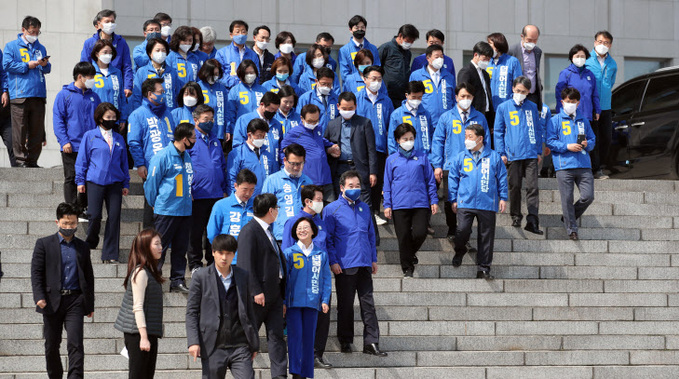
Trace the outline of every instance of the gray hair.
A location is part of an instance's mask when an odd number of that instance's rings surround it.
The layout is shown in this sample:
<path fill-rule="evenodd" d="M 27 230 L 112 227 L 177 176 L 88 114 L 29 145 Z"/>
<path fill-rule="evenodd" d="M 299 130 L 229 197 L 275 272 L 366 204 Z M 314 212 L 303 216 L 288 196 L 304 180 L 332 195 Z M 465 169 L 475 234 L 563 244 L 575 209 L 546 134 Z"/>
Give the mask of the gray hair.
<path fill-rule="evenodd" d="M 217 38 L 217 34 L 215 30 L 215 29 L 210 26 L 205 26 L 201 28 L 200 28 L 203 38 L 203 42 L 206 43 L 210 43 L 215 42 Z"/>

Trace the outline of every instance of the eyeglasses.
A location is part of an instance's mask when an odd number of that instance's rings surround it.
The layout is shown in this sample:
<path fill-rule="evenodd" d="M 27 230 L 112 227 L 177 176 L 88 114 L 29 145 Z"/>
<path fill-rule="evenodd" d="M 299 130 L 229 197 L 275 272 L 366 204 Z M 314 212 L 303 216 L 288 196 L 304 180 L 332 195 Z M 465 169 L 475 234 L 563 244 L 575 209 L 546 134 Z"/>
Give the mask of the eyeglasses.
<path fill-rule="evenodd" d="M 31 34 L 27 32 L 24 33 L 24 34 L 32 36 L 40 36 L 42 34 L 41 31 L 40 32 L 39 30 L 37 34 Z"/>
<path fill-rule="evenodd" d="M 297 229 L 297 231 L 310 231 L 311 229 L 311 227 L 309 226 L 298 226 Z"/>

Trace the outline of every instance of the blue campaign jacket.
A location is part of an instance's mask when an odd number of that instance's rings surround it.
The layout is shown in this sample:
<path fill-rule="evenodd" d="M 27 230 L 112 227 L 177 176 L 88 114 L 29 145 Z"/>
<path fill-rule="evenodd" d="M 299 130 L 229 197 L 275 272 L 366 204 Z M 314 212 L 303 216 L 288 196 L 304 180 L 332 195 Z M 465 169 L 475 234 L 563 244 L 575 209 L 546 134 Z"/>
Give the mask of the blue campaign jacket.
<path fill-rule="evenodd" d="M 579 69 L 573 63 L 560 73 L 558 82 L 555 89 L 556 105 L 556 111 L 560 112 L 562 107 L 561 100 L 561 91 L 565 88 L 571 87 L 576 89 L 580 92 L 581 98 L 576 112 L 583 114 L 587 119 L 591 121 L 593 117 L 593 113 L 600 114 L 601 108 L 599 98 L 599 91 L 597 87 L 597 80 L 595 76 L 591 71 L 584 67 Z"/>
<path fill-rule="evenodd" d="M 126 122 L 129 116 L 130 110 L 124 93 L 123 82 L 123 77 L 121 71 L 117 68 L 109 65 L 108 70 L 108 74 L 104 75 L 94 60 L 92 63 L 96 69 L 95 84 L 92 89 L 99 97 L 102 102 L 107 102 L 111 103 L 122 113 L 119 121 Z"/>
<path fill-rule="evenodd" d="M 226 101 L 229 91 L 221 82 L 217 82 L 211 85 L 209 83 L 199 80 L 197 83 L 201 86 L 204 99 L 204 104 L 208 105 L 214 109 L 214 126 L 211 134 L 215 136 L 220 140 L 224 140 L 226 131 Z"/>
<path fill-rule="evenodd" d="M 337 264 L 343 269 L 358 267 L 370 267 L 377 262 L 377 252 L 375 242 L 375 232 L 370 207 L 358 199 L 353 206 L 340 194 L 339 199 L 327 205 L 322 212 L 326 227 L 327 236 L 326 241 L 330 265 Z"/>
<path fill-rule="evenodd" d="M 401 123 L 410 123 L 416 130 L 415 143 L 414 150 L 421 151 L 430 154 L 431 148 L 432 137 L 434 133 L 434 125 L 432 122 L 431 117 L 427 110 L 421 104 L 418 108 L 415 117 L 406 107 L 406 100 L 404 100 L 401 107 L 395 109 L 390 118 L 388 137 L 388 149 L 389 155 L 397 152 L 398 144 L 394 137 L 394 131 Z"/>
<path fill-rule="evenodd" d="M 134 69 L 135 75 L 139 68 L 143 67 L 149 64 L 150 59 L 146 52 L 147 41 L 145 40 L 138 45 L 134 47 L 133 52 Z"/>
<path fill-rule="evenodd" d="M 213 58 L 216 53 L 215 49 L 213 47 L 213 56 L 211 57 L 207 54 L 201 50 L 191 51 L 188 53 L 189 59 L 194 65 L 197 64 L 197 67 L 194 67 L 194 72 L 195 70 L 196 75 L 206 60 Z"/>
<path fill-rule="evenodd" d="M 326 251 L 326 241 L 327 235 L 325 223 L 319 214 L 312 215 L 301 209 L 295 215 L 291 217 L 285 222 L 281 245 L 281 249 L 285 250 L 295 244 L 296 240 L 292 236 L 291 232 L 294 224 L 299 218 L 305 217 L 312 218 L 318 229 L 318 234 L 313 240 L 314 245 L 322 251 Z"/>
<path fill-rule="evenodd" d="M 159 116 L 154 113 L 150 107 L 151 103 L 146 99 L 144 99 L 142 105 L 130 114 L 128 121 L 128 132 L 127 139 L 130 153 L 133 159 L 135 167 L 146 166 L 147 168 L 152 157 L 166 146 L 172 142 L 174 130 L 176 126 L 172 118 L 170 111 L 166 109 L 164 113 Z"/>
<path fill-rule="evenodd" d="M 552 159 L 555 170 L 560 170 L 582 168 L 591 168 L 591 161 L 588 152 L 592 151 L 595 147 L 596 139 L 588 120 L 578 111 L 574 120 L 562 110 L 562 111 L 552 117 L 548 125 L 546 136 L 546 145 L 550 148 L 552 155 Z M 585 134 L 587 141 L 587 146 L 580 152 L 572 152 L 567 149 L 568 144 L 577 143 L 577 134 Z"/>
<path fill-rule="evenodd" d="M 28 62 L 34 60 L 39 60 L 48 55 L 45 47 L 41 45 L 39 40 L 32 44 L 25 43 L 21 33 L 17 35 L 17 39 L 9 42 L 5 46 L 3 60 L 3 68 L 7 76 L 7 88 L 9 92 L 10 99 L 38 97 L 39 98 L 46 98 L 46 87 L 44 75 L 51 72 L 51 63 L 47 63 L 45 67 L 39 65 L 33 69 L 28 69 Z"/>
<path fill-rule="evenodd" d="M 170 112 L 172 116 L 174 124 L 178 125 L 181 123 L 189 123 L 195 125 L 192 113 L 196 106 L 192 107 L 182 106 L 184 107 L 179 107 L 174 109 Z"/>
<path fill-rule="evenodd" d="M 547 130 L 550 120 L 552 116 L 551 110 L 547 104 L 543 104 L 542 109 L 540 113 L 540 121 L 542 125 L 542 129 L 543 133 L 542 138 L 543 144 L 546 144 L 546 136 Z"/>
<path fill-rule="evenodd" d="M 387 152 L 387 135 L 391 116 L 394 110 L 392 101 L 388 96 L 386 89 L 383 92 L 384 84 L 378 92 L 376 103 L 372 103 L 365 88 L 361 89 L 356 95 L 357 99 L 357 105 L 356 114 L 363 117 L 370 119 L 375 133 L 375 145 L 377 151 L 386 154 Z"/>
<path fill-rule="evenodd" d="M 252 171 L 257 176 L 257 183 L 252 197 L 254 197 L 261 193 L 264 181 L 270 175 L 278 171 L 279 167 L 277 162 L 270 157 L 274 154 L 268 152 L 266 145 L 260 148 L 260 156 L 258 160 L 256 153 L 251 150 L 247 142 L 235 147 L 229 154 L 227 159 L 228 189 L 227 194 L 230 194 L 233 190 L 237 175 L 242 169 L 246 168 Z"/>
<path fill-rule="evenodd" d="M 420 107 L 424 107 L 430 115 L 434 127 L 441 115 L 452 108 L 455 103 L 455 77 L 447 71 L 443 69 L 440 70 L 441 76 L 437 86 L 431 78 L 426 66 L 410 74 L 410 81 L 422 81 L 425 87 L 425 90 Z"/>
<path fill-rule="evenodd" d="M 182 57 L 178 52 L 170 51 L 166 59 L 165 64 L 173 68 L 177 75 L 179 81 L 177 86 L 181 89 L 188 81 L 197 81 L 197 73 L 199 68 L 197 58 L 187 53 L 187 58 Z"/>
<path fill-rule="evenodd" d="M 424 67 L 428 66 L 428 62 L 426 58 L 426 54 L 421 54 L 414 59 L 412 63 L 410 72 L 411 74 L 416 71 Z M 454 64 L 452 58 L 444 54 L 444 64 L 442 68 L 443 69 L 449 72 L 453 75 L 454 81 L 456 77 L 456 72 Z"/>
<path fill-rule="evenodd" d="M 246 45 L 244 47 L 244 52 L 243 57 L 241 60 L 238 47 L 232 42 L 232 43 L 218 50 L 215 56 L 215 58 L 221 65 L 224 71 L 225 80 L 229 76 L 234 77 L 230 79 L 239 80 L 236 73 L 238 67 L 243 60 L 252 60 L 259 69 L 260 66 L 259 57 L 256 52 L 255 52 Z M 253 83 L 259 83 L 258 79 Z"/>
<path fill-rule="evenodd" d="M 99 185 L 104 186 L 120 182 L 123 184 L 123 188 L 129 188 L 129 183 L 130 179 L 126 145 L 124 139 L 119 133 L 112 131 L 112 150 L 109 146 L 102 134 L 101 129 L 97 128 L 86 132 L 83 137 L 77 157 L 75 165 L 75 169 L 76 173 L 75 180 L 76 185 L 84 185 L 88 182 L 92 182 Z"/>
<path fill-rule="evenodd" d="M 191 184 L 193 180 L 193 171 L 191 158 L 187 151 L 181 155 L 173 144 L 169 144 L 151 159 L 147 179 L 144 183 L 145 196 L 150 206 L 154 208 L 154 214 L 169 216 L 190 216 L 192 212 Z"/>
<path fill-rule="evenodd" d="M 121 72 L 121 77 L 123 80 L 123 89 L 133 90 L 133 75 L 132 62 L 130 56 L 130 49 L 125 39 L 121 36 L 113 32 L 112 39 L 112 43 L 116 53 L 116 57 L 110 63 L 109 69 L 113 66 Z M 99 29 L 93 36 L 85 40 L 81 54 L 80 61 L 91 62 L 91 52 L 96 42 L 100 40 Z"/>
<path fill-rule="evenodd" d="M 316 76 L 312 68 L 307 65 L 305 70 L 299 78 L 298 86 L 300 90 L 303 94 L 307 92 L 315 89 L 317 83 L 316 80 Z M 335 75 L 333 83 L 333 88 L 331 89 L 331 93 L 338 97 L 341 92 L 342 88 L 339 80 L 336 74 Z"/>
<path fill-rule="evenodd" d="M 329 305 L 332 288 L 332 276 L 327 253 L 314 245 L 309 256 L 304 255 L 300 246 L 295 244 L 284 250 L 284 254 L 286 261 L 287 274 L 286 276 L 285 305 L 289 308 L 311 308 L 321 311 L 323 303 Z"/>
<path fill-rule="evenodd" d="M 495 59 L 491 59 L 489 64 L 486 69 L 491 79 L 491 87 L 492 101 L 494 109 L 497 112 L 498 107 L 506 100 L 511 99 L 513 95 L 512 86 L 514 79 L 523 75 L 522 71 L 521 64 L 517 58 L 507 54 L 503 54 L 498 58 L 498 62 L 495 64 Z"/>
<path fill-rule="evenodd" d="M 267 81 L 262 84 L 266 91 L 270 91 L 275 93 L 279 92 L 281 86 L 274 74 L 274 77 Z M 284 84 L 285 85 L 291 86 L 294 90 L 298 97 L 302 95 L 304 92 L 297 84 L 293 82 L 288 78 Z"/>
<path fill-rule="evenodd" d="M 196 129 L 196 142 L 193 148 L 187 151 L 191 157 L 192 165 L 195 172 L 193 176 L 193 180 L 191 184 L 193 199 L 221 199 L 225 193 L 229 193 L 226 171 L 227 166 L 220 141 L 215 136 L 206 136 L 200 130 Z"/>
<path fill-rule="evenodd" d="M 290 76 L 291 81 L 298 84 L 300 77 L 304 71 L 311 68 L 307 65 L 306 60 L 306 51 L 296 56 L 293 66 L 293 71 Z M 337 63 L 332 56 L 328 56 L 328 64 L 325 66 L 333 70 L 333 72 L 337 72 Z"/>
<path fill-rule="evenodd" d="M 495 118 L 494 135 L 494 144 L 495 150 L 502 156 L 507 156 L 509 161 L 528 159 L 537 159 L 537 156 L 542 154 L 542 138 L 544 134 L 540 117 L 540 113 L 537 109 L 537 105 L 531 101 L 525 99 L 521 106 L 517 105 L 513 99 L 506 101 L 498 107 Z"/>
<path fill-rule="evenodd" d="M 177 106 L 177 97 L 181 88 L 181 87 L 177 73 L 173 68 L 166 63 L 164 63 L 165 70 L 163 74 L 165 93 L 165 101 L 168 108 L 173 109 Z M 132 100 L 132 109 L 135 109 L 140 106 L 143 96 L 142 98 L 141 88 L 144 81 L 149 78 L 155 78 L 159 76 L 151 61 L 146 66 L 140 67 L 135 74 L 134 83 L 133 95 L 131 96 Z"/>
<path fill-rule="evenodd" d="M 478 162 L 474 162 L 472 153 L 468 150 L 463 151 L 454 159 L 449 172 L 449 194 L 448 200 L 452 203 L 457 202 L 458 208 L 465 208 L 498 212 L 499 200 L 508 201 L 508 191 L 507 172 L 504 164 L 499 154 L 489 148 L 484 147 Z"/>
<path fill-rule="evenodd" d="M 234 134 L 234 128 L 237 119 L 246 114 L 255 111 L 259 104 L 265 92 L 267 92 L 265 88 L 255 82 L 251 86 L 243 83 L 239 83 L 231 88 L 227 96 L 226 109 L 226 115 L 225 119 L 226 123 L 226 133 Z"/>
<path fill-rule="evenodd" d="M 386 161 L 385 165 L 383 195 L 384 197 L 384 208 L 391 208 L 394 210 L 424 208 L 430 208 L 431 205 L 438 204 L 438 199 L 436 183 L 433 170 L 429 161 L 424 153 L 415 151 L 411 153 L 410 157 L 406 157 L 399 148 L 399 151 L 389 156 Z"/>
<path fill-rule="evenodd" d="M 71 143 L 74 152 L 79 151 L 79 146 L 84 133 L 97 127 L 93 117 L 95 109 L 101 102 L 98 96 L 90 88 L 84 92 L 73 83 L 63 86 L 62 90 L 56 95 L 53 107 L 53 129 L 62 151 L 65 144 Z"/>
<path fill-rule="evenodd" d="M 241 230 L 253 217 L 253 200 L 255 196 L 252 196 L 242 207 L 239 202 L 234 193 L 229 196 L 216 202 L 212 209 L 207 227 L 207 236 L 210 242 L 219 234 L 231 235 L 237 239 Z"/>
<path fill-rule="evenodd" d="M 485 135 L 483 142 L 485 146 L 489 146 L 491 135 L 485 116 L 470 106 L 466 122 L 462 123 L 460 109 L 456 106 L 441 116 L 435 130 L 432 142 L 432 151 L 430 155 L 430 161 L 434 168 L 441 168 L 444 170 L 448 170 L 453 161 L 459 153 L 465 150 L 465 129 L 468 125 L 475 124 L 479 124 L 484 127 Z"/>
<path fill-rule="evenodd" d="M 289 111 L 287 116 L 283 115 L 279 107 L 279 109 L 274 116 L 274 120 L 280 122 L 282 135 L 284 136 L 293 128 L 299 125 L 302 125 L 301 115 L 293 108 Z"/>
<path fill-rule="evenodd" d="M 308 104 L 316 104 L 320 110 L 321 114 L 318 127 L 322 127 L 321 132 L 325 133 L 328 123 L 335 118 L 339 116 L 338 101 L 337 95 L 333 92 L 328 95 L 327 102 L 327 107 L 324 107 L 322 101 L 319 99 L 317 91 L 313 88 L 300 97 L 296 109 L 297 113 L 301 113 L 301 109 Z"/>
<path fill-rule="evenodd" d="M 265 154 L 269 161 L 270 159 L 275 166 L 275 172 L 282 161 L 279 161 L 280 143 L 283 137 L 282 124 L 273 118 L 269 122 L 268 120 L 269 130 L 266 136 L 265 142 L 263 147 L 266 147 L 266 152 L 262 152 L 261 154 Z M 261 117 L 256 109 L 255 110 L 240 117 L 237 119 L 232 135 L 233 140 L 232 145 L 234 147 L 244 144 L 247 139 L 247 126 L 251 120 Z"/>
<path fill-rule="evenodd" d="M 354 42 L 353 37 L 350 37 L 349 42 L 340 48 L 338 55 L 340 70 L 340 75 L 343 80 L 352 74 L 358 72 L 354 64 L 354 59 L 356 55 L 360 50 Z M 363 45 L 362 49 L 367 49 L 372 53 L 374 61 L 372 65 L 381 66 L 381 63 L 377 47 L 369 42 L 365 37 L 362 44 Z"/>
<path fill-rule="evenodd" d="M 600 65 L 596 51 L 593 49 L 590 54 L 590 58 L 587 59 L 585 67 L 593 73 L 596 78 L 596 86 L 598 90 L 600 106 L 601 110 L 610 110 L 611 108 L 612 89 L 615 83 L 617 75 L 617 63 L 608 53 L 606 56 L 603 67 Z"/>
<path fill-rule="evenodd" d="M 324 138 L 321 131 L 321 128 L 317 126 L 314 130 L 309 130 L 303 125 L 299 125 L 287 132 L 280 144 L 279 162 L 283 162 L 284 156 L 283 150 L 292 143 L 296 143 L 304 147 L 306 152 L 305 163 L 303 169 L 303 173 L 309 177 L 313 184 L 322 186 L 328 184 L 332 184 L 332 180 L 326 149 L 333 145 L 333 143 Z"/>
<path fill-rule="evenodd" d="M 2 92 L 8 92 L 7 84 L 8 84 L 6 72 L 4 71 L 2 62 L 3 60 L 3 55 L 1 49 L 0 51 L 0 88 Z"/>
<path fill-rule="evenodd" d="M 278 216 L 273 224 L 273 235 L 278 241 L 282 240 L 284 225 L 288 218 L 294 216 L 297 211 L 302 208 L 301 195 L 301 190 L 304 186 L 313 184 L 310 178 L 302 172 L 301 177 L 294 179 L 289 176 L 283 167 L 279 171 L 270 175 L 266 178 L 262 189 L 262 193 L 271 193 L 277 196 L 279 209 Z"/>
<path fill-rule="evenodd" d="M 356 72 L 343 79 L 342 86 L 342 92 L 351 92 L 356 95 L 365 88 L 365 83 L 362 76 L 357 72 Z M 388 96 L 387 86 L 383 84 L 378 91 L 379 94 L 383 94 L 386 96 Z"/>

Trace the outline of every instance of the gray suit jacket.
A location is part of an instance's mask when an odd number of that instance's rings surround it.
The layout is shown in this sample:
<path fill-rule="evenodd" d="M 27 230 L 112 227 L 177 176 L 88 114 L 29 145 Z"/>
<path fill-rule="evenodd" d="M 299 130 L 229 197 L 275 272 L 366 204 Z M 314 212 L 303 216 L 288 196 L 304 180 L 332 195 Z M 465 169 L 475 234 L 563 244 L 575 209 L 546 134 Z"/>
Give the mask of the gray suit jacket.
<path fill-rule="evenodd" d="M 536 75 L 537 81 L 536 88 L 536 92 L 539 96 L 540 102 L 538 105 L 538 110 L 540 110 L 542 105 L 542 96 L 543 86 L 540 77 L 542 50 L 537 46 L 532 50 L 535 54 L 536 62 Z M 525 73 L 523 58 L 523 53 L 521 44 L 520 42 L 516 44 L 511 46 L 508 52 L 508 54 L 513 56 L 517 58 L 521 65 L 522 71 Z"/>

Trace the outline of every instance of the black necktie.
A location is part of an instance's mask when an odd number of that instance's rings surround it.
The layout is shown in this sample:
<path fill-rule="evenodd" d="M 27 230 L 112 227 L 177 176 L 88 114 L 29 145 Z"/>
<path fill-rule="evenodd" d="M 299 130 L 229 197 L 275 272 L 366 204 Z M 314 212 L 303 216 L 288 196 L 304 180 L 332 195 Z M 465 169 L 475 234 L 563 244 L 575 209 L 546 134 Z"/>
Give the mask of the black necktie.
<path fill-rule="evenodd" d="M 468 113 L 467 111 L 463 111 L 462 114 L 462 123 L 464 124 L 466 122 L 467 118 L 467 113 Z"/>
<path fill-rule="evenodd" d="M 359 44 L 358 46 L 358 50 L 361 50 L 363 48 L 363 44 Z"/>
<path fill-rule="evenodd" d="M 258 158 L 260 157 L 260 148 L 256 147 L 255 146 L 254 150 Z"/>
<path fill-rule="evenodd" d="M 322 95 L 322 101 L 324 108 L 327 108 L 327 95 Z"/>

